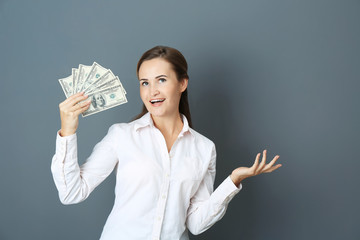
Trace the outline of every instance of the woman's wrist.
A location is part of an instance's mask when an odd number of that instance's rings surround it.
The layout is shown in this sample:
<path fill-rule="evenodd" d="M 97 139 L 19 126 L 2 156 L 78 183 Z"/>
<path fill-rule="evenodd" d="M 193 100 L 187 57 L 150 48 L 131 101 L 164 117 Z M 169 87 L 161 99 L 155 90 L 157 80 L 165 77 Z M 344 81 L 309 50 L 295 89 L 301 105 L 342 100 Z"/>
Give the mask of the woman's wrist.
<path fill-rule="evenodd" d="M 230 177 L 233 182 L 236 186 L 237 187 L 239 188 L 241 182 L 244 178 L 235 177 L 232 173 L 230 176 Z"/>
<path fill-rule="evenodd" d="M 59 134 L 62 138 L 63 137 L 69 136 L 75 134 L 76 131 L 66 130 L 60 129 Z"/>

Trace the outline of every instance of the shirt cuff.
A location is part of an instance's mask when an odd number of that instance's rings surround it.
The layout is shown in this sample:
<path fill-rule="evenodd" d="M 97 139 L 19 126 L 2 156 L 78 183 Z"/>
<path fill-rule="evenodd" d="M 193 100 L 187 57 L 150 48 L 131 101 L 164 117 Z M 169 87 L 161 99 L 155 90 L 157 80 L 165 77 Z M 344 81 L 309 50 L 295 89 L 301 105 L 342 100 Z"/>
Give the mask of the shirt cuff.
<path fill-rule="evenodd" d="M 77 158 L 77 136 L 75 132 L 74 134 L 64 137 L 60 136 L 59 132 L 60 130 L 57 132 L 56 143 L 56 153 L 55 151 L 56 156 L 64 162 L 65 160 L 65 156 L 66 158 L 70 158 L 72 159 Z"/>
<path fill-rule="evenodd" d="M 222 203 L 223 204 L 228 204 L 232 199 L 242 188 L 242 186 L 241 182 L 238 189 L 231 179 L 229 175 L 216 189 L 213 193 L 212 195 L 214 195 L 215 199 L 219 199 Z"/>

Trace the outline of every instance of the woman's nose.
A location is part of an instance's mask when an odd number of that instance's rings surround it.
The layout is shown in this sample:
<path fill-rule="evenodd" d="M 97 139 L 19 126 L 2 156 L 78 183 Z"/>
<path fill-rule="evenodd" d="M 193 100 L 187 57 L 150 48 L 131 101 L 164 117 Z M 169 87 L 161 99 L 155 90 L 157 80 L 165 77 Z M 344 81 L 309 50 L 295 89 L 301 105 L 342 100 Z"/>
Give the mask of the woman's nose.
<path fill-rule="evenodd" d="M 153 96 L 157 96 L 159 93 L 158 89 L 156 87 L 152 86 L 151 89 L 151 95 Z"/>

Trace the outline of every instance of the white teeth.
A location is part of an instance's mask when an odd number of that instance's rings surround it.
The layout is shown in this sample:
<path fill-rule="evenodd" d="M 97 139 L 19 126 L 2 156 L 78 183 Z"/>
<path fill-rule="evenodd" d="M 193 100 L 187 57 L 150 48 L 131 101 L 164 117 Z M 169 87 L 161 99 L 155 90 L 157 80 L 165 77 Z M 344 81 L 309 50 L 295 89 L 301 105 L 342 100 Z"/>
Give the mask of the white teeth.
<path fill-rule="evenodd" d="M 151 103 L 163 102 L 165 99 L 160 100 L 162 99 L 157 99 L 155 100 L 151 100 Z"/>

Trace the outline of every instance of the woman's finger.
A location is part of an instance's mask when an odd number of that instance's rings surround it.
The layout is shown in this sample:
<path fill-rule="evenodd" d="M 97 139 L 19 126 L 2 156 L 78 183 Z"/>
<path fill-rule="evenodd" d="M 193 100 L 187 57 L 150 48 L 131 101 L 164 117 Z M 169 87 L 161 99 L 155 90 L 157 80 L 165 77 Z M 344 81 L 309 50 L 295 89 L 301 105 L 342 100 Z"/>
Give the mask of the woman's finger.
<path fill-rule="evenodd" d="M 77 116 L 78 115 L 82 113 L 88 109 L 90 105 L 91 101 L 88 102 L 83 106 L 78 109 L 74 112 Z"/>
<path fill-rule="evenodd" d="M 261 153 L 258 153 L 256 156 L 256 158 L 252 167 L 251 168 L 255 175 L 256 169 L 257 169 L 259 164 L 259 160 Z"/>
<path fill-rule="evenodd" d="M 88 98 L 88 95 L 82 94 L 84 95 L 82 95 L 74 97 L 71 101 L 70 100 L 68 104 L 72 106 Z"/>
<path fill-rule="evenodd" d="M 281 167 L 283 165 L 279 164 L 276 164 L 278 165 L 273 166 L 265 171 L 262 172 L 264 173 L 268 173 L 272 172 L 277 169 Z"/>
<path fill-rule="evenodd" d="M 264 150 L 263 153 L 263 157 L 261 163 L 260 163 L 258 168 L 256 170 L 256 174 L 262 173 L 261 172 L 264 167 L 265 167 L 266 161 L 266 154 L 267 150 Z"/>
<path fill-rule="evenodd" d="M 80 102 L 77 104 L 76 104 L 69 109 L 71 110 L 69 111 L 74 112 L 83 107 L 90 104 L 91 102 L 90 100 L 87 100 Z"/>
<path fill-rule="evenodd" d="M 273 166 L 279 158 L 281 156 L 277 155 L 271 160 L 273 161 L 271 161 L 264 167 L 263 171 L 265 171 Z"/>
<path fill-rule="evenodd" d="M 78 104 L 79 102 L 83 101 L 89 97 L 86 95 L 78 95 L 80 96 L 76 96 L 69 101 L 65 104 L 64 105 L 63 107 L 67 108 L 71 108 Z"/>
<path fill-rule="evenodd" d="M 84 94 L 84 92 L 81 92 L 74 94 L 69 97 L 63 101 L 60 105 L 65 105 L 67 104 L 75 98 Z"/>

